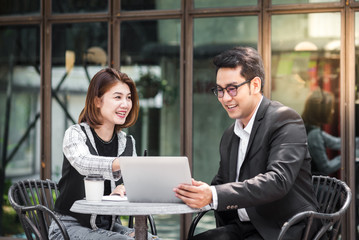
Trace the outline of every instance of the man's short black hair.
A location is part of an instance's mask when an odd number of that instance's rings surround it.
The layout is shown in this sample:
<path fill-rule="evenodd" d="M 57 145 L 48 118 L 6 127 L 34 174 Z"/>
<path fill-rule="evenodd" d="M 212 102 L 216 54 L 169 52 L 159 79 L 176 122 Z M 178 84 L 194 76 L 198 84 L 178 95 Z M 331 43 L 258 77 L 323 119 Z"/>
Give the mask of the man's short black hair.
<path fill-rule="evenodd" d="M 235 47 L 235 48 L 225 51 L 221 53 L 214 58 L 213 62 L 216 67 L 216 75 L 220 68 L 234 68 L 241 67 L 241 73 L 240 71 L 241 76 L 245 78 L 246 80 L 250 80 L 258 76 L 261 80 L 261 92 L 263 92 L 264 83 L 265 79 L 265 74 L 262 59 L 258 52 L 254 48 L 248 47 Z"/>

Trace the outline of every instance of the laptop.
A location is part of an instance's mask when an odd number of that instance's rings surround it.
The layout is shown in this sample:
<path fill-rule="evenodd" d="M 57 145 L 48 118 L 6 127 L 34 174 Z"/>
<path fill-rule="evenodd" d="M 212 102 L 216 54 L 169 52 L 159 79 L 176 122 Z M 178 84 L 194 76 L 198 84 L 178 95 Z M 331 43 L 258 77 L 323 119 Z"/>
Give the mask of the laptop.
<path fill-rule="evenodd" d="M 176 197 L 173 188 L 177 187 L 180 183 L 184 183 L 191 184 L 191 175 L 188 160 L 188 158 L 183 156 L 175 157 L 141 156 L 143 157 L 120 157 L 121 174 L 125 185 L 127 198 L 129 202 L 156 203 L 180 203 L 183 201 Z"/>

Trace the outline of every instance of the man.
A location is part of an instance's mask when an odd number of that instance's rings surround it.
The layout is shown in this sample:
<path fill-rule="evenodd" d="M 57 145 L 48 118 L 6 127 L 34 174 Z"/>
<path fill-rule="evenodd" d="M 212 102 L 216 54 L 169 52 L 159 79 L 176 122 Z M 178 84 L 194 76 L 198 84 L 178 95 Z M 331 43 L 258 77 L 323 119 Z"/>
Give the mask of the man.
<path fill-rule="evenodd" d="M 238 47 L 227 51 L 215 57 L 214 62 L 217 74 L 216 86 L 213 91 L 228 114 L 236 122 L 223 133 L 220 145 L 220 166 L 217 174 L 212 181 L 212 186 L 196 180 L 192 180 L 192 186 L 183 184 L 174 189 L 177 197 L 181 199 L 190 207 L 199 208 L 209 204 L 214 208 L 218 227 L 193 237 L 195 239 L 259 239 L 272 240 L 277 238 L 284 222 L 297 213 L 308 210 L 316 211 L 317 203 L 313 190 L 311 178 L 310 157 L 307 147 L 307 140 L 305 128 L 302 119 L 295 111 L 279 103 L 263 97 L 264 75 L 264 70 L 261 58 L 255 49 L 250 48 Z M 305 223 L 300 223 L 290 229 L 289 235 L 294 239 L 300 239 Z"/>

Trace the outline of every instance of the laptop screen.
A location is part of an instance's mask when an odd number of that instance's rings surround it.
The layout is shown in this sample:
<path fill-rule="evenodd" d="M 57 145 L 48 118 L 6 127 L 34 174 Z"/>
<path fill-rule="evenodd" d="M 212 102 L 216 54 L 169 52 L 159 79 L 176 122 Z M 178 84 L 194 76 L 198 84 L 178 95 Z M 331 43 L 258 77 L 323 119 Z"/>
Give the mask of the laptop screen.
<path fill-rule="evenodd" d="M 176 197 L 172 189 L 176 187 L 181 183 L 191 184 L 191 175 L 188 160 L 188 158 L 183 156 L 177 157 L 169 156 L 171 157 L 159 157 L 149 156 L 147 157 L 120 157 L 120 164 L 121 172 L 126 190 L 127 199 L 131 202 L 155 202 L 168 203 L 175 202 L 177 203 L 182 201 Z"/>

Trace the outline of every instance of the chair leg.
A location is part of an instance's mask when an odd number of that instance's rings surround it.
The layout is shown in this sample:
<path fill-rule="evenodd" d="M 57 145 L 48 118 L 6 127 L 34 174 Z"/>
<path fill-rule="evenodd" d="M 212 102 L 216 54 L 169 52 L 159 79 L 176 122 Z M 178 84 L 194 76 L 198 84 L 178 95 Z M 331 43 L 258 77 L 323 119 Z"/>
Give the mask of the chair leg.
<path fill-rule="evenodd" d="M 157 235 L 157 231 L 155 223 L 155 221 L 152 215 L 150 215 L 149 214 L 148 219 L 150 226 L 152 235 Z"/>
<path fill-rule="evenodd" d="M 133 224 L 134 220 L 133 222 L 134 217 L 133 216 L 129 216 L 128 225 L 129 228 L 133 228 L 134 226 Z"/>
<path fill-rule="evenodd" d="M 199 212 L 194 218 L 191 224 L 190 228 L 188 232 L 188 237 L 186 238 L 190 239 L 194 236 L 195 230 L 197 225 L 201 219 L 208 211 L 202 211 L 204 212 Z"/>

